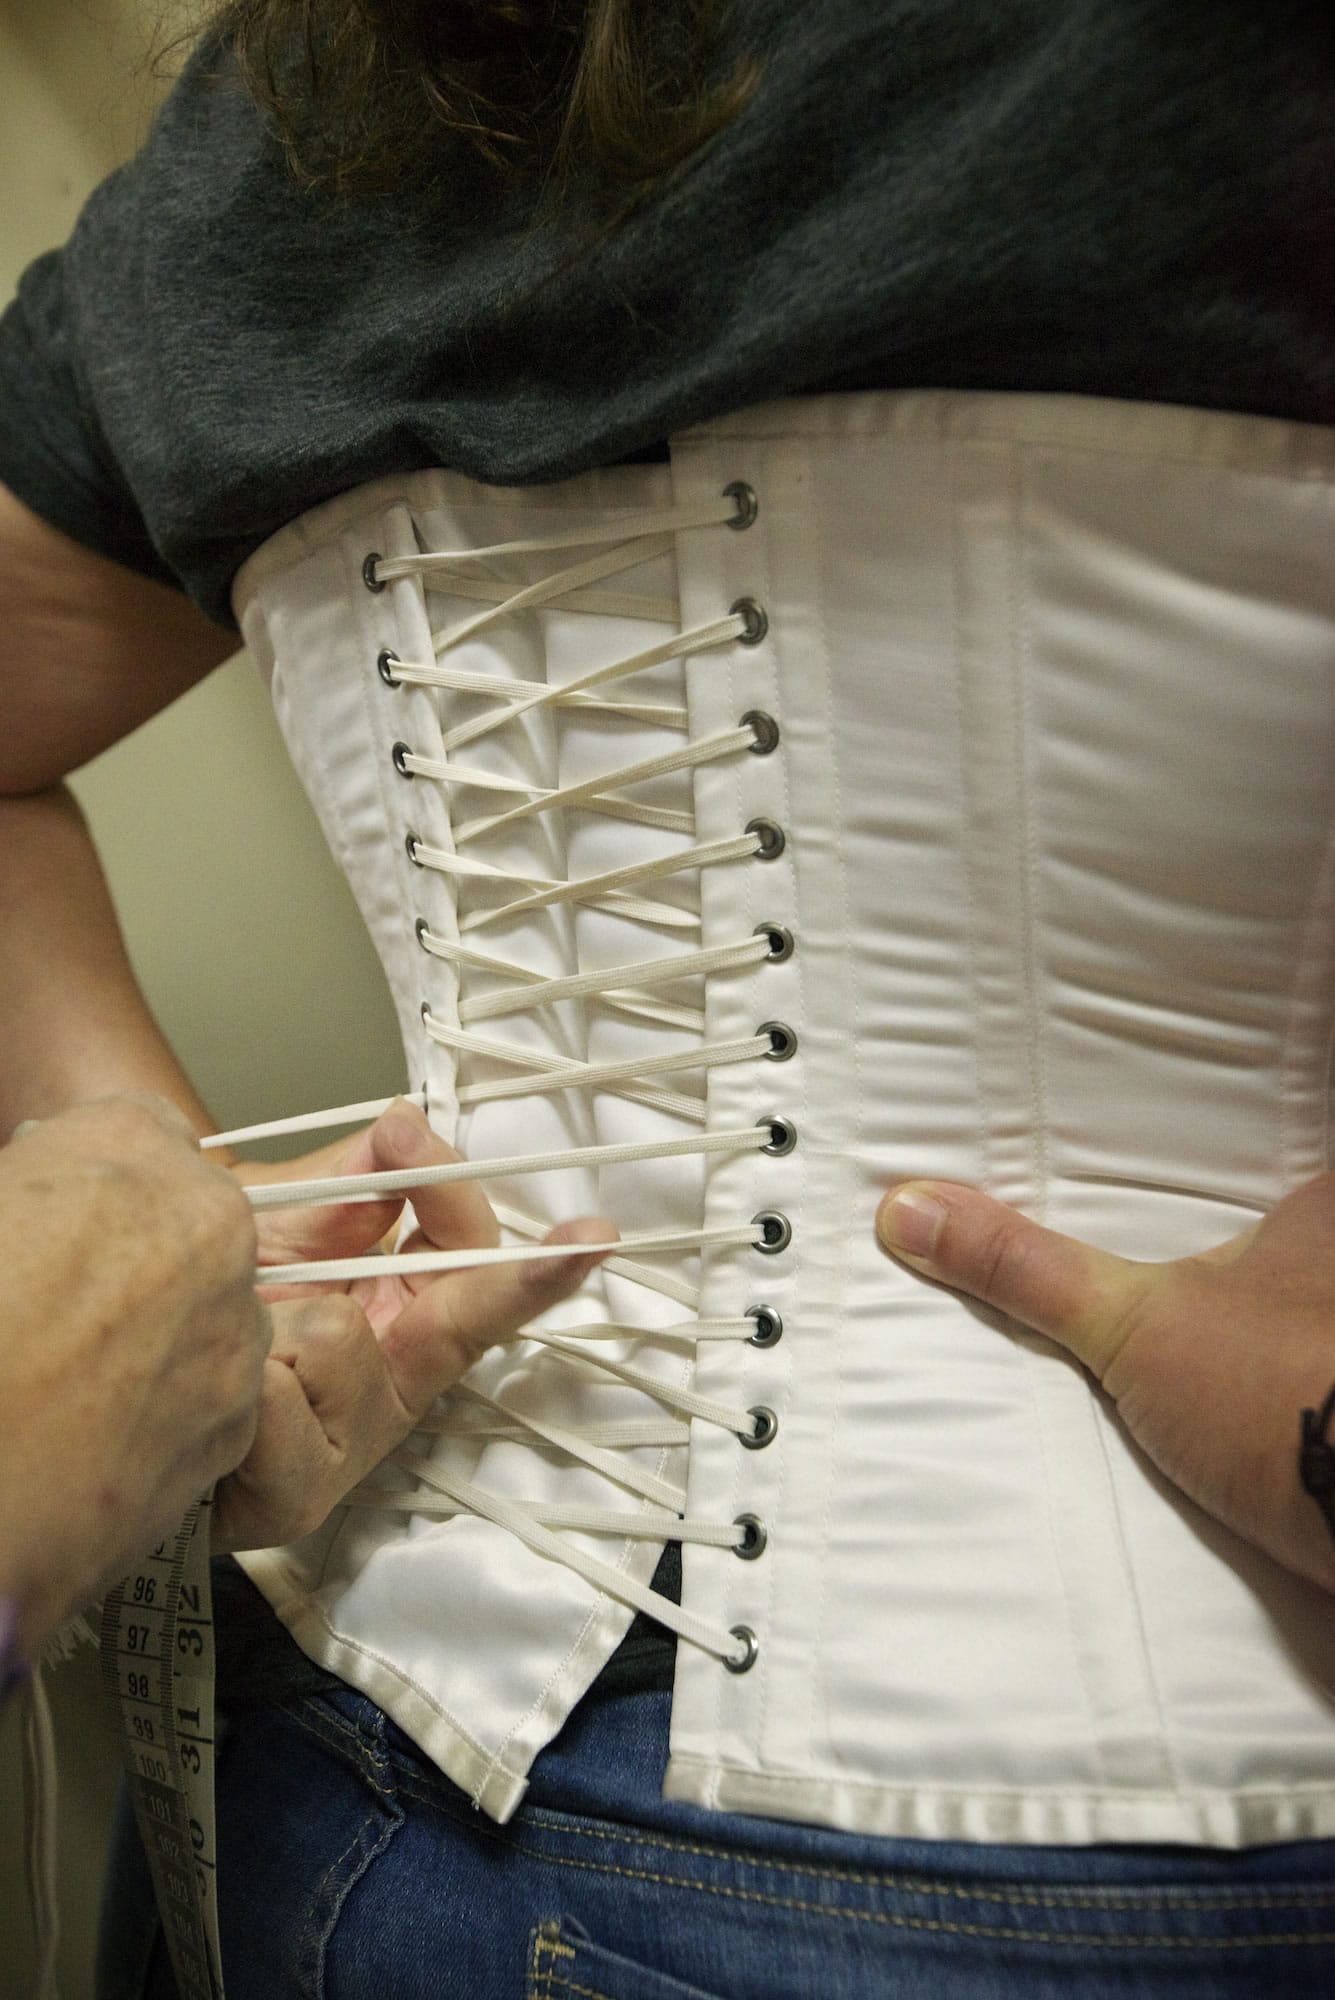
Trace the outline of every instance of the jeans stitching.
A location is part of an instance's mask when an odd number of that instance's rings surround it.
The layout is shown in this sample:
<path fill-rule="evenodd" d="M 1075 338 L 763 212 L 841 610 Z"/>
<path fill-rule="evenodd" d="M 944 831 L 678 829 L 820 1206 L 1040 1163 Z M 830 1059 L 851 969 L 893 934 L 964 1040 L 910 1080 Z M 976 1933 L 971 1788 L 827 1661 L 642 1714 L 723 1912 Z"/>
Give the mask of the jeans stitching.
<path fill-rule="evenodd" d="M 1335 1944 L 1335 1931 L 1255 1933 L 1209 1939 L 1150 1933 L 1106 1937 L 1093 1933 L 1040 1930 L 1017 1925 L 975 1924 L 889 1912 L 870 1911 L 782 1896 L 653 1871 L 558 1855 L 474 1826 L 505 1844 L 509 1849 L 554 1866 L 693 1891 L 720 1898 L 803 1914 L 908 1931 L 1090 1950 L 1115 1951 L 1142 1949 L 1203 1953 L 1256 1948 L 1314 1947 Z M 873 1877 L 868 1886 L 880 1886 Z"/>
<path fill-rule="evenodd" d="M 532 1932 L 533 1948 L 530 1969 L 530 1984 L 528 2000 L 552 2000 L 551 1990 L 554 1973 L 550 1961 L 558 1952 L 573 1959 L 575 1955 L 573 1948 L 562 1943 L 560 1939 L 560 1921 L 540 1924 Z M 539 1959 L 545 1951 L 549 1960 L 545 1973 Z M 540 1992 L 538 1981 L 543 1981 Z"/>
<path fill-rule="evenodd" d="M 573 1961 L 577 1955 L 575 1949 L 561 1941 L 559 1922 L 540 1924 L 534 1931 L 528 2000 L 554 2000 L 553 1987 L 558 1986 L 567 1993 L 579 1996 L 579 2000 L 612 2000 L 612 1996 L 577 1982 L 557 1971 L 553 1961 L 558 1954 Z M 542 1953 L 549 1955 L 545 1973 L 539 1962 Z M 537 1984 L 540 1977 L 542 1981 L 541 1992 Z"/>
<path fill-rule="evenodd" d="M 554 1865 L 649 1882 L 657 1886 L 683 1888 L 729 1899 L 808 1914 L 908 1930 L 984 1938 L 992 1940 L 1107 1950 L 1146 1948 L 1203 1952 L 1257 1947 L 1330 1945 L 1335 1942 L 1335 1932 L 1252 1934 L 1206 1940 L 1155 1933 L 1106 1938 L 1092 1933 L 1064 1933 L 1012 1926 L 970 1924 L 902 1914 L 858 1910 L 694 1880 L 567 1857 L 553 1857 L 515 1841 L 516 1850 Z"/>
<path fill-rule="evenodd" d="M 309 1713 L 306 1703 L 299 1704 L 280 1704 L 284 1712 L 312 1734 L 320 1736 L 336 1734 L 361 1746 L 364 1739 L 358 1728 L 331 1708 L 323 1708 L 319 1714 Z"/>
<path fill-rule="evenodd" d="M 1296 1889 L 1292 1891 L 1192 1891 L 1056 1890 L 973 1888 L 927 1878 L 864 1871 L 829 1869 L 768 1856 L 666 1839 L 632 1829 L 605 1829 L 569 1823 L 529 1808 L 516 1823 L 582 1839 L 627 1844 L 661 1853 L 741 1864 L 788 1876 L 967 1901 L 1035 1908 L 1130 1912 L 1175 1911 L 1185 1914 L 1227 1913 L 1245 1910 L 1305 1908 L 1335 1902 L 1335 1889 Z M 458 1818 L 438 1795 L 417 1787 L 410 1780 L 401 1782 L 400 1792 Z M 525 1847 L 524 1852 L 536 1854 L 542 1851 Z"/>
<path fill-rule="evenodd" d="M 927 1878 L 869 1871 L 827 1869 L 758 1856 L 752 1865 L 818 1880 L 891 1888 L 904 1893 L 930 1894 L 962 1900 L 1054 1908 L 1111 1909 L 1127 1911 L 1175 1910 L 1188 1913 L 1225 1912 L 1243 1909 L 1288 1908 L 1335 1902 L 1335 1889 L 1280 1891 L 1151 1891 L 1080 1889 L 1043 1891 L 1018 1887 L 1013 1891 L 968 1887 Z M 631 1830 L 627 1833 L 569 1824 L 533 1813 L 525 1817 L 558 1833 L 573 1833 L 582 1838 L 614 1842 L 621 1839 L 667 1851 L 726 1861 L 738 1859 L 737 1851 L 663 1840 Z"/>
<path fill-rule="evenodd" d="M 318 2000 L 324 1990 L 324 1960 L 330 1933 L 337 1924 L 342 1906 L 342 1898 L 332 1922 L 323 1936 L 316 1936 L 310 1914 L 298 1937 L 298 1947 L 303 1960 L 312 1954 L 316 1962 L 316 1982 L 314 1990 Z M 328 1885 L 362 1841 L 371 1822 L 371 1815 L 367 1814 L 362 1820 L 345 1849 L 330 1862 L 320 1879 L 318 1889 L 312 1899 L 312 1907 L 317 1906 Z"/>
<path fill-rule="evenodd" d="M 381 1858 L 406 1818 L 395 1792 L 385 1740 L 385 1719 L 379 1710 L 373 1710 L 378 1743 L 372 1744 L 363 1731 L 345 1723 L 341 1717 L 329 1716 L 343 1734 L 354 1739 L 357 1749 L 356 1772 L 373 1796 L 351 1841 L 321 1877 L 317 1901 L 357 1849 L 362 1856 L 338 1894 L 317 1943 L 317 1993 L 323 2000 L 328 1955 L 342 1921 L 347 1900 L 375 1862 Z M 318 1729 L 309 1731 L 319 1741 Z M 372 1776 L 373 1762 L 379 1775 Z M 377 1830 L 377 1818 L 383 1822 Z"/>
<path fill-rule="evenodd" d="M 356 1728 L 331 1712 L 316 1718 L 291 1705 L 281 1704 L 282 1712 L 300 1729 L 321 1746 L 353 1767 L 356 1774 L 380 1800 L 393 1804 L 396 1798 L 396 1787 L 384 1783 L 382 1777 L 371 1765 L 364 1738 Z M 343 1741 L 336 1740 L 334 1731 Z"/>
<path fill-rule="evenodd" d="M 1023 1908 L 1227 1914 L 1234 1911 L 1307 1907 L 1335 1901 L 1335 1891 L 1217 1892 L 1137 1895 L 1134 1891 L 1097 1892 L 978 1889 L 917 1878 L 820 1868 L 763 1856 L 740 1855 L 704 1845 L 667 1840 L 633 1830 L 604 1829 L 573 1824 L 530 1810 L 529 1825 L 591 1841 L 618 1842 L 659 1853 L 735 1862 L 787 1876 Z M 555 1855 L 472 1820 L 469 1828 L 551 1865 L 696 1891 L 729 1900 L 905 1930 L 1113 1951 L 1136 1948 L 1202 1952 L 1335 1944 L 1335 1931 L 1253 1933 L 1205 1940 L 1152 1932 L 1118 1938 L 999 1924 L 976 1924 L 905 1914 L 861 1910 L 588 1859 Z M 290 1710 L 291 1718 L 312 1737 L 346 1756 L 350 1742 L 358 1746 L 357 1773 L 384 1800 L 393 1796 L 367 1769 L 365 1748 L 355 1729 L 330 1710 L 318 1719 Z M 459 1821 L 459 1817 L 439 1794 L 401 1776 L 398 1791 Z M 543 1992 L 535 2000 L 551 2000 L 552 1967 L 549 1955 Z M 535 1977 L 542 1943 L 535 1941 Z M 344 1742 L 331 1741 L 334 1730 Z"/>

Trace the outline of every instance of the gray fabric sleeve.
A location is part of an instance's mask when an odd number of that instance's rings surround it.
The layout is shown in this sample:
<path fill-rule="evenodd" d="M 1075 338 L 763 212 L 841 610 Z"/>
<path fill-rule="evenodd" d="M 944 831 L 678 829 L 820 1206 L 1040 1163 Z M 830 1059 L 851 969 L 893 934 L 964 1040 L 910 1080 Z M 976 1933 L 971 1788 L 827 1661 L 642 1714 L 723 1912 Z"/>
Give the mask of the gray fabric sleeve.
<path fill-rule="evenodd" d="M 79 543 L 154 578 L 176 584 L 177 579 L 155 551 L 142 516 L 107 452 L 79 377 L 76 334 L 65 286 L 65 251 L 52 251 L 37 259 L 21 279 L 16 297 L 0 319 L 0 481 L 27 507 Z"/>

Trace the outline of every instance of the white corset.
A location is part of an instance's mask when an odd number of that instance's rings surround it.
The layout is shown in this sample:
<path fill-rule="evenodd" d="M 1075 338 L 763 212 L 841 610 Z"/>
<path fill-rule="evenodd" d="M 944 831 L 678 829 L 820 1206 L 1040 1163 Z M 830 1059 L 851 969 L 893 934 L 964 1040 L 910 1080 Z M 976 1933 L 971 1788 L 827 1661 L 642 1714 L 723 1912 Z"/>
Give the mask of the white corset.
<path fill-rule="evenodd" d="M 298 1547 L 247 1558 L 248 1569 L 307 1652 L 376 1700 L 490 1815 L 512 1813 L 531 1765 L 621 1639 L 674 1516 L 686 1543 L 668 1794 L 697 1803 L 890 1835 L 1028 1842 L 1189 1841 L 1225 1846 L 1335 1833 L 1335 1605 L 1211 1523 L 1153 1474 L 1081 1371 L 1047 1345 L 889 1262 L 872 1234 L 879 1191 L 907 1173 L 968 1180 L 1081 1238 L 1151 1259 L 1209 1247 L 1325 1165 L 1335 933 L 1335 441 L 1330 433 L 1226 415 L 1069 399 L 931 394 L 813 399 L 744 413 L 673 440 L 670 460 L 517 491 L 426 472 L 351 492 L 284 529 L 240 573 L 235 604 L 298 767 L 379 949 L 401 1016 L 409 1081 L 470 1160 L 519 1162 L 485 1183 L 517 1243 L 572 1213 L 612 1214 L 629 1246 L 540 1329 L 573 1334 L 494 1350 L 356 1504 Z"/>

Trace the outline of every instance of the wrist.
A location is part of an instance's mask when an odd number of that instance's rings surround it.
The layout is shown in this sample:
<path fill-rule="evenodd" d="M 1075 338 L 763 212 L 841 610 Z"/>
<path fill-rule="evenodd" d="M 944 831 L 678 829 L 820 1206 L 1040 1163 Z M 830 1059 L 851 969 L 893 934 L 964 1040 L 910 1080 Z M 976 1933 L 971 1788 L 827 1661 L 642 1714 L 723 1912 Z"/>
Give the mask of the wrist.
<path fill-rule="evenodd" d="M 9 1493 L 0 1491 L 0 1546 L 5 1556 L 0 1562 L 0 1699 L 24 1680 L 51 1635 L 95 1597 L 97 1578 L 83 1571 L 84 1551 L 81 1541 L 67 1548 L 59 1537 L 58 1524 L 12 1507 Z"/>

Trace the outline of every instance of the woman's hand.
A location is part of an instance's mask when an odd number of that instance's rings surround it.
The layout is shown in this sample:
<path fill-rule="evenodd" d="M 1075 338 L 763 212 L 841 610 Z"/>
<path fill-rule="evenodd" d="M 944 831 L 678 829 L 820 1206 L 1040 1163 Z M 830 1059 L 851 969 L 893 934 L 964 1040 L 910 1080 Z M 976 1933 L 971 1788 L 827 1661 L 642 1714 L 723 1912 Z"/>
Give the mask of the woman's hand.
<path fill-rule="evenodd" d="M 215 1551 L 271 1546 L 311 1533 L 364 1475 L 412 1431 L 429 1405 L 492 1346 L 577 1288 L 599 1259 L 593 1256 L 464 1269 L 436 1277 L 390 1275 L 344 1284 L 263 1289 L 272 1309 L 273 1336 L 253 1448 L 215 1493 L 213 1533 Z M 415 1108 L 400 1100 L 364 1133 L 274 1171 L 243 1170 L 248 1178 L 303 1178 L 443 1164 L 458 1158 Z M 394 1223 L 403 1204 L 398 1199 L 319 1209 L 269 1211 L 261 1217 L 260 1265 L 355 1255 L 372 1248 Z M 475 1182 L 422 1188 L 412 1196 L 418 1227 L 403 1249 L 492 1247 L 500 1234 L 490 1207 Z M 548 1242 L 609 1241 L 616 1229 L 602 1218 L 584 1218 L 551 1231 Z"/>
<path fill-rule="evenodd" d="M 1335 1590 L 1335 1537 L 1298 1475 L 1301 1411 L 1319 1406 L 1335 1382 L 1335 1175 L 1326 1175 L 1292 1192 L 1262 1221 L 1204 1255 L 1145 1265 L 1105 1253 L 1039 1226 L 975 1190 L 954 1184 L 913 1180 L 889 1190 L 877 1214 L 877 1233 L 885 1249 L 922 1274 L 983 1301 L 1058 1343 L 1086 1367 L 1111 1397 L 1127 1429 L 1158 1468 L 1206 1511 L 1298 1573 Z"/>

